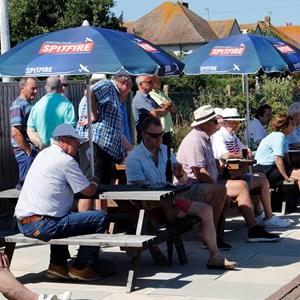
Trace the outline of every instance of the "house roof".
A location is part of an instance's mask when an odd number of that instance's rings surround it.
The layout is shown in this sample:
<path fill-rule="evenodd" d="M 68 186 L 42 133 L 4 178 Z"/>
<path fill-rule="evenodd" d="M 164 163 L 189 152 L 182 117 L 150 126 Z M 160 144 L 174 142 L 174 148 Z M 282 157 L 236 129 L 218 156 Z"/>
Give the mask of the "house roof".
<path fill-rule="evenodd" d="M 273 32 L 276 36 L 286 42 L 291 44 L 296 47 L 300 49 L 300 42 L 299 42 L 295 39 L 293 37 L 288 31 L 281 30 L 282 27 L 277 27 L 271 24 L 271 18 L 267 16 L 264 21 L 258 21 L 257 23 L 253 24 L 241 24 L 239 25 L 242 31 L 243 30 L 253 30 L 255 34 L 261 34 L 265 31 L 269 31 Z M 299 31 L 299 36 L 300 34 L 300 29 Z"/>
<path fill-rule="evenodd" d="M 231 33 L 234 26 L 236 22 L 236 19 L 228 19 L 228 20 L 210 21 L 208 22 L 211 27 L 220 39 L 221 38 L 222 38 L 230 36 Z"/>
<path fill-rule="evenodd" d="M 204 44 L 219 38 L 209 25 L 208 22 L 190 10 L 183 4 L 171 2 L 165 2 L 145 15 L 132 24 L 128 24 L 128 32 L 133 33 L 133 31 L 141 33 L 141 36 L 155 44 L 160 45 L 189 44 Z"/>
<path fill-rule="evenodd" d="M 300 26 L 295 26 L 290 25 L 286 26 L 283 26 L 277 27 L 280 31 L 291 37 L 293 39 L 298 43 L 300 44 Z"/>

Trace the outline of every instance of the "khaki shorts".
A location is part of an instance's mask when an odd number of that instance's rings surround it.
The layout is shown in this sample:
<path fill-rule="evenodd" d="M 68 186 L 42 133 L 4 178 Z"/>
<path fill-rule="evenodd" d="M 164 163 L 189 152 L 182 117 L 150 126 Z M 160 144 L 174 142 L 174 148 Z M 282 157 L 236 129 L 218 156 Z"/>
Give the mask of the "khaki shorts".
<path fill-rule="evenodd" d="M 205 188 L 206 184 L 204 183 L 194 183 L 196 184 L 192 184 L 190 189 L 182 193 L 178 194 L 178 197 L 181 197 L 189 200 L 195 202 L 207 203 L 206 201 L 204 191 L 205 193 Z"/>

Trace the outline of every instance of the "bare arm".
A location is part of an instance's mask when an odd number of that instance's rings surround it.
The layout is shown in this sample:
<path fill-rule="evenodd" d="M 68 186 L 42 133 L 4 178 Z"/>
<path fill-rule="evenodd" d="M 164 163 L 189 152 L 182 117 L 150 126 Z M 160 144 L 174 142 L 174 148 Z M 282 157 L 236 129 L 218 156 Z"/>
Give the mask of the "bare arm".
<path fill-rule="evenodd" d="M 163 117 L 167 115 L 169 111 L 169 107 L 163 106 L 159 107 L 161 108 L 154 109 L 149 112 L 149 115 L 155 118 L 158 118 Z"/>
<path fill-rule="evenodd" d="M 279 171 L 286 181 L 289 181 L 289 178 L 287 174 L 286 173 L 285 167 L 284 165 L 283 158 L 280 156 L 276 155 L 274 156 L 275 162 L 275 163 Z"/>
<path fill-rule="evenodd" d="M 129 143 L 128 138 L 127 140 L 126 136 L 123 135 L 122 138 L 122 145 L 127 149 L 125 150 L 130 151 L 134 149 L 134 146 L 133 145 Z"/>
<path fill-rule="evenodd" d="M 31 152 L 31 150 L 30 146 L 26 140 L 21 132 L 21 126 L 15 126 L 11 127 L 11 135 L 15 141 L 22 149 L 27 155 L 28 156 L 30 156 Z"/>
<path fill-rule="evenodd" d="M 81 195 L 82 194 L 87 197 L 92 197 L 96 195 L 99 191 L 99 182 L 98 178 L 94 176 L 95 177 L 92 177 L 88 180 L 91 182 L 90 185 L 85 188 L 81 191 Z"/>
<path fill-rule="evenodd" d="M 212 177 L 211 176 L 205 168 L 197 167 L 192 167 L 192 170 L 195 176 L 199 182 L 206 183 L 215 183 Z"/>
<path fill-rule="evenodd" d="M 29 138 L 33 144 L 37 146 L 40 150 L 44 149 L 46 146 L 41 139 L 38 134 L 36 130 L 33 128 L 28 127 L 27 129 L 27 133 Z"/>

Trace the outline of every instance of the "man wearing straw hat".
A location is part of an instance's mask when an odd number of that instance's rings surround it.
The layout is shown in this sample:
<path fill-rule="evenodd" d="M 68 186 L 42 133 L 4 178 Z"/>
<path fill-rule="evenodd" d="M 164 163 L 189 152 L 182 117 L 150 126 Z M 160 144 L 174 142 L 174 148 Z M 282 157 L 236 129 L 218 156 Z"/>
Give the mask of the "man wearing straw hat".
<path fill-rule="evenodd" d="M 249 192 L 248 187 L 246 182 L 242 180 L 234 180 L 220 181 L 218 178 L 218 171 L 211 144 L 210 137 L 216 132 L 218 121 L 216 118 L 216 113 L 211 105 L 205 105 L 194 111 L 194 121 L 191 125 L 193 128 L 191 132 L 184 138 L 179 148 L 177 156 L 178 161 L 182 164 L 185 171 L 191 181 L 197 181 L 210 184 L 213 183 L 219 183 L 227 188 L 227 194 L 229 198 L 235 197 L 236 199 L 238 207 L 246 222 L 249 229 L 247 237 L 247 242 L 270 242 L 277 241 L 280 239 L 279 235 L 269 233 L 262 227 L 257 224 L 252 207 L 252 203 Z M 190 191 L 183 193 L 185 198 L 193 200 L 188 194 Z"/>

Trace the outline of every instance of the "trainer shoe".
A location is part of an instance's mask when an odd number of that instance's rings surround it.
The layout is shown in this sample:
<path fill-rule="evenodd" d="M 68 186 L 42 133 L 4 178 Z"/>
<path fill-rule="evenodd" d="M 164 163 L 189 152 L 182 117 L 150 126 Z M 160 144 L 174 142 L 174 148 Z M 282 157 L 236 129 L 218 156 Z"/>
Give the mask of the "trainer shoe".
<path fill-rule="evenodd" d="M 220 238 L 217 235 L 217 246 L 219 251 L 227 251 L 231 249 L 231 245 L 230 245 L 225 242 Z M 207 249 L 207 246 L 205 242 L 203 240 L 203 249 Z"/>
<path fill-rule="evenodd" d="M 258 225 L 256 225 L 248 229 L 247 241 L 252 243 L 257 242 L 272 242 L 279 241 L 281 236 L 267 232 L 264 228 Z"/>
<path fill-rule="evenodd" d="M 265 214 L 263 211 L 261 214 L 255 217 L 257 224 L 262 225 L 265 218 Z"/>
<path fill-rule="evenodd" d="M 207 268 L 216 269 L 226 269 L 230 270 L 235 269 L 238 265 L 238 263 L 233 261 L 229 261 L 226 259 L 222 257 L 216 257 L 218 258 L 212 257 L 208 260 L 207 264 Z"/>
<path fill-rule="evenodd" d="M 290 221 L 286 220 L 282 220 L 282 219 L 273 214 L 272 218 L 268 219 L 264 218 L 263 222 L 263 226 L 266 227 L 278 227 L 285 228 L 290 226 L 291 225 Z"/>
<path fill-rule="evenodd" d="M 48 269 L 46 273 L 46 277 L 50 279 L 70 279 L 69 275 L 68 274 L 68 270 L 67 265 L 56 265 L 52 263 L 50 263 Z"/>
<path fill-rule="evenodd" d="M 82 281 L 86 281 L 86 282 L 90 281 L 94 281 L 102 277 L 101 276 L 101 275 L 94 271 L 90 266 L 86 266 L 85 268 L 80 270 L 76 268 L 73 266 L 68 273 L 71 278 L 76 279 Z"/>
<path fill-rule="evenodd" d="M 56 295 L 49 294 L 51 295 L 43 294 L 39 295 L 39 296 L 38 300 L 70 300 L 71 298 L 71 294 L 73 294 L 69 291 L 65 291 L 67 292 L 60 293 Z"/>

